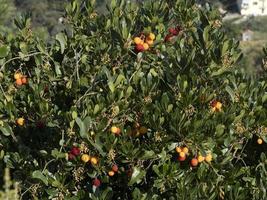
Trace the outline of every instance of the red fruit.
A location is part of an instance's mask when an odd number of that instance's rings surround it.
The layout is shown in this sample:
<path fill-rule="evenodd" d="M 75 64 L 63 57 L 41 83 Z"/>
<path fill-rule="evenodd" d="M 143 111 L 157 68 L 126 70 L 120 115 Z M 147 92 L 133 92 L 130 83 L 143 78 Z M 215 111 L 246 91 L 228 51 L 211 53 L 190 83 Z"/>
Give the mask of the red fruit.
<path fill-rule="evenodd" d="M 118 166 L 117 165 L 113 165 L 112 167 L 112 171 L 117 172 L 118 172 Z"/>
<path fill-rule="evenodd" d="M 175 36 L 179 34 L 179 31 L 175 28 L 169 28 L 169 30 L 168 30 L 170 34 L 174 35 Z"/>
<path fill-rule="evenodd" d="M 80 153 L 80 149 L 77 147 L 73 147 L 70 152 L 72 154 L 75 156 L 78 156 Z"/>
<path fill-rule="evenodd" d="M 21 80 L 23 84 L 26 84 L 27 82 L 27 78 L 25 77 L 24 76 Z"/>
<path fill-rule="evenodd" d="M 198 159 L 194 158 L 190 161 L 190 163 L 192 167 L 196 167 L 198 164 Z"/>
<path fill-rule="evenodd" d="M 101 185 L 101 181 L 99 179 L 95 178 L 92 183 L 95 187 L 99 187 Z"/>
<path fill-rule="evenodd" d="M 72 160 L 76 157 L 72 154 L 70 152 L 68 155 L 68 159 L 71 160 Z"/>
<path fill-rule="evenodd" d="M 180 156 L 179 155 L 178 160 L 182 162 L 183 161 L 185 161 L 186 157 L 187 156 L 182 157 Z"/>
<path fill-rule="evenodd" d="M 138 44 L 135 46 L 135 50 L 138 52 L 143 52 L 145 49 L 143 45 L 142 44 Z"/>
<path fill-rule="evenodd" d="M 218 101 L 214 100 L 209 104 L 213 107 L 216 107 L 217 102 Z"/>
<path fill-rule="evenodd" d="M 172 34 L 167 34 L 169 35 L 166 35 L 164 40 L 165 42 L 169 42 L 173 36 Z"/>

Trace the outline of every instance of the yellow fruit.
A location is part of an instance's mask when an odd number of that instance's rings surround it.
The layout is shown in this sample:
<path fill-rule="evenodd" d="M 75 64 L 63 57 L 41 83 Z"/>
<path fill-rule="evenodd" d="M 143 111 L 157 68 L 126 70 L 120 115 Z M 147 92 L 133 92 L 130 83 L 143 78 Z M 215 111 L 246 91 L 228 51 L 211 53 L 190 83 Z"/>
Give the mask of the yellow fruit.
<path fill-rule="evenodd" d="M 136 37 L 134 38 L 134 42 L 137 46 L 139 44 L 143 44 L 144 43 L 142 39 L 140 37 Z"/>
<path fill-rule="evenodd" d="M 116 127 L 117 126 L 112 126 L 111 128 L 111 132 L 114 134 L 119 135 L 121 132 L 120 128 Z"/>
<path fill-rule="evenodd" d="M 113 171 L 109 171 L 108 174 L 110 177 L 114 176 L 115 174 L 115 172 Z"/>
<path fill-rule="evenodd" d="M 148 129 L 146 127 L 142 126 L 141 128 L 140 126 L 139 132 L 140 134 L 144 134 L 147 133 Z"/>
<path fill-rule="evenodd" d="M 212 160 L 212 156 L 213 155 L 209 154 L 205 157 L 205 161 L 207 162 L 211 162 Z"/>
<path fill-rule="evenodd" d="M 148 39 L 153 40 L 155 40 L 155 34 L 151 33 L 148 35 Z"/>
<path fill-rule="evenodd" d="M 149 45 L 146 43 L 143 44 L 144 50 L 148 50 L 149 49 Z"/>
<path fill-rule="evenodd" d="M 146 43 L 150 46 L 152 46 L 154 42 L 153 40 L 147 39 L 146 38 Z"/>
<path fill-rule="evenodd" d="M 178 147 L 176 147 L 176 152 L 178 153 L 182 152 L 182 151 L 181 147 L 176 146 Z"/>
<path fill-rule="evenodd" d="M 86 163 L 90 161 L 90 156 L 88 154 L 84 154 L 81 156 L 81 160 Z"/>
<path fill-rule="evenodd" d="M 181 157 L 185 157 L 187 155 L 183 152 L 180 152 L 179 155 Z"/>
<path fill-rule="evenodd" d="M 263 142 L 263 141 L 260 137 L 258 140 L 257 138 L 257 143 L 260 144 L 264 143 Z"/>
<path fill-rule="evenodd" d="M 111 128 L 111 132 L 114 133 L 118 132 L 117 131 L 117 127 L 113 126 Z"/>
<path fill-rule="evenodd" d="M 188 154 L 189 150 L 187 147 L 183 147 L 182 150 L 185 154 Z"/>
<path fill-rule="evenodd" d="M 200 163 L 204 161 L 205 159 L 206 158 L 201 155 L 200 154 L 197 158 L 198 162 Z"/>
<path fill-rule="evenodd" d="M 95 157 L 91 157 L 90 162 L 91 160 L 91 164 L 96 165 L 98 163 L 98 159 Z"/>
<path fill-rule="evenodd" d="M 217 102 L 216 105 L 216 109 L 218 109 L 220 111 L 222 108 L 222 103 L 221 102 Z"/>
<path fill-rule="evenodd" d="M 14 79 L 17 79 L 15 80 L 20 79 L 22 78 L 22 74 L 20 73 L 15 73 L 14 75 Z"/>
<path fill-rule="evenodd" d="M 24 118 L 19 118 L 17 119 L 17 123 L 19 126 L 23 126 L 24 124 L 24 120 L 25 122 Z"/>

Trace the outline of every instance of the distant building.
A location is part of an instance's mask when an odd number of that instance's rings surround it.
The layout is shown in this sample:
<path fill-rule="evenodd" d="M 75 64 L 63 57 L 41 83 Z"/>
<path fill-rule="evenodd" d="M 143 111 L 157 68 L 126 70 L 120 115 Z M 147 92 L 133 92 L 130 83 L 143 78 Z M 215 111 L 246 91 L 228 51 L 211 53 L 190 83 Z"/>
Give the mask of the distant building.
<path fill-rule="evenodd" d="M 251 15 L 255 16 L 262 15 L 267 15 L 267 0 L 238 0 L 238 5 L 241 15 Z"/>
<path fill-rule="evenodd" d="M 251 41 L 253 36 L 253 32 L 249 29 L 247 29 L 243 31 L 242 34 L 242 41 Z"/>

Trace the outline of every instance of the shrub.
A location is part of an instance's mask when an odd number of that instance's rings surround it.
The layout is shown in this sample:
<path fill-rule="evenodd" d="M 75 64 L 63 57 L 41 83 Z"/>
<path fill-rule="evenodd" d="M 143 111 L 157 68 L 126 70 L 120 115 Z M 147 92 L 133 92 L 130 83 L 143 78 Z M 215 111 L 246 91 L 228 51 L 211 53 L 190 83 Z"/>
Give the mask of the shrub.
<path fill-rule="evenodd" d="M 84 1 L 74 0 L 66 9 L 66 21 L 72 30 L 59 33 L 49 45 L 43 42 L 32 32 L 27 18 L 17 19 L 18 33 L 14 36 L 3 37 L 0 49 L 1 77 L 1 102 L 0 106 L 1 120 L 1 168 L 8 167 L 12 169 L 13 178 L 21 183 L 24 199 L 36 198 L 43 199 L 194 199 L 266 199 L 266 146 L 267 138 L 266 103 L 267 99 L 265 73 L 258 80 L 249 79 L 235 66 L 241 55 L 237 42 L 227 38 L 222 30 L 218 12 L 207 7 L 199 8 L 193 0 L 169 1 L 146 1 L 140 4 L 112 0 L 105 15 L 95 12 L 94 1 Z M 261 145 L 257 144 L 258 137 L 264 141 Z M 146 48 L 143 43 L 149 44 Z"/>

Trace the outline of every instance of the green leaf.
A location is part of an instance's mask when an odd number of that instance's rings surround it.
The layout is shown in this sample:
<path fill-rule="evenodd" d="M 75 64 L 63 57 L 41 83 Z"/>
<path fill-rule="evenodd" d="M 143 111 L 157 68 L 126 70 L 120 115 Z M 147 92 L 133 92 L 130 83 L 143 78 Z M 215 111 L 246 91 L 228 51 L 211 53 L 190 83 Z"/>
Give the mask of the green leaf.
<path fill-rule="evenodd" d="M 267 93 L 263 95 L 262 99 L 262 103 L 265 103 L 267 100 Z"/>
<path fill-rule="evenodd" d="M 5 57 L 9 54 L 10 50 L 9 46 L 5 45 L 4 45 L 0 47 L 0 58 L 4 58 Z"/>
<path fill-rule="evenodd" d="M 103 151 L 102 146 L 99 140 L 98 140 L 95 142 L 89 138 L 88 139 L 88 140 L 92 146 L 94 146 L 99 152 L 102 156 L 105 156 L 107 154 Z"/>
<path fill-rule="evenodd" d="M 59 41 L 61 49 L 61 54 L 63 54 L 65 50 L 66 44 L 67 44 L 66 35 L 63 33 L 58 33 L 56 36 L 56 40 Z"/>
<path fill-rule="evenodd" d="M 13 134 L 12 128 L 5 122 L 4 122 L 3 126 L 0 127 L 1 132 L 6 136 L 11 136 L 9 135 Z"/>
<path fill-rule="evenodd" d="M 73 111 L 72 114 L 72 119 L 74 119 L 74 120 L 78 117 L 78 113 L 75 111 Z"/>
<path fill-rule="evenodd" d="M 100 107 L 97 103 L 94 108 L 94 112 L 92 113 L 97 114 L 99 112 L 100 108 Z"/>
<path fill-rule="evenodd" d="M 128 184 L 130 186 L 134 185 L 133 184 L 137 183 L 137 184 L 141 182 L 143 177 L 144 177 L 146 173 L 144 170 L 140 170 L 142 169 L 138 167 L 134 167 L 132 175 L 130 180 Z"/>
<path fill-rule="evenodd" d="M 118 76 L 116 80 L 114 85 L 117 86 L 123 81 L 125 80 L 125 77 L 121 74 L 119 75 Z"/>
<path fill-rule="evenodd" d="M 32 173 L 32 177 L 40 180 L 47 186 L 48 184 L 48 178 L 39 170 L 37 170 Z"/>
<path fill-rule="evenodd" d="M 225 129 L 225 125 L 221 124 L 220 124 L 216 126 L 216 135 L 217 137 L 221 137 L 223 134 Z"/>
<path fill-rule="evenodd" d="M 229 95 L 230 95 L 232 102 L 235 102 L 235 93 L 229 86 L 225 86 L 227 87 L 225 88 Z"/>
<path fill-rule="evenodd" d="M 126 93 L 126 97 L 130 97 L 133 90 L 132 86 L 129 86 L 127 89 Z"/>
<path fill-rule="evenodd" d="M 86 138 L 87 134 L 86 129 L 86 127 L 82 120 L 78 117 L 77 116 L 76 120 L 75 120 L 80 129 L 80 135 L 82 138 Z"/>
<path fill-rule="evenodd" d="M 111 81 L 108 82 L 109 89 L 110 89 L 113 94 L 115 90 L 115 88 L 114 83 Z"/>
<path fill-rule="evenodd" d="M 65 158 L 66 156 L 66 154 L 62 152 L 58 151 L 58 149 L 54 149 L 51 151 L 51 155 L 56 158 Z"/>
<path fill-rule="evenodd" d="M 145 151 L 143 157 L 142 155 L 141 159 L 145 159 L 144 160 L 153 158 L 155 155 L 154 151 L 150 150 L 152 151 Z"/>
<path fill-rule="evenodd" d="M 209 39 L 209 35 L 210 27 L 208 26 L 206 27 L 205 28 L 203 32 L 203 38 L 205 43 L 208 43 Z"/>

